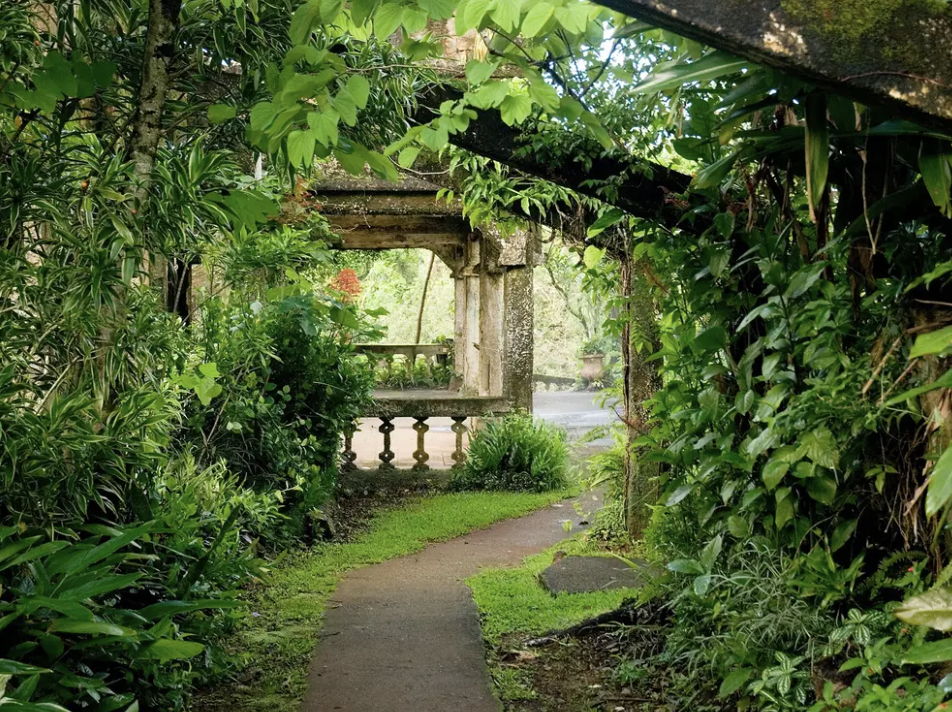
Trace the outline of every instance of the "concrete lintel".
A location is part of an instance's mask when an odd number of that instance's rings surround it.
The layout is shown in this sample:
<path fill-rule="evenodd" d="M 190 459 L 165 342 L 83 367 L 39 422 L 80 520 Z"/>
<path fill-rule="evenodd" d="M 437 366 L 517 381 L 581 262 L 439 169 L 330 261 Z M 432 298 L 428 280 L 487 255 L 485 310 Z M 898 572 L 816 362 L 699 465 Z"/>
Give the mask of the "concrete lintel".
<path fill-rule="evenodd" d="M 813 0 L 597 0 L 601 4 L 645 22 L 761 64 L 771 66 L 862 102 L 896 107 L 904 117 L 944 131 L 952 130 L 952 14 L 944 8 L 935 9 L 926 3 L 907 0 L 886 11 L 874 3 L 847 3 L 821 4 Z M 866 34 L 857 37 L 856 27 L 863 27 Z"/>

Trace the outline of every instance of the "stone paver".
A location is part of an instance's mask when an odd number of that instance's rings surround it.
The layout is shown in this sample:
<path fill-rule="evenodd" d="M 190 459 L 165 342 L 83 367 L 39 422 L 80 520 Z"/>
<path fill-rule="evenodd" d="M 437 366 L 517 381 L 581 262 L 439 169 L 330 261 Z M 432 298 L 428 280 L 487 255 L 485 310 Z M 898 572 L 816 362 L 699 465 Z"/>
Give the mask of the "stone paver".
<path fill-rule="evenodd" d="M 519 565 L 526 556 L 542 551 L 577 532 L 581 521 L 571 500 L 518 519 L 506 521 L 448 542 L 431 545 L 417 554 L 354 571 L 343 579 L 333 598 L 310 670 L 308 693 L 302 707 L 303 712 L 496 712 L 501 708 L 493 695 L 475 603 L 463 580 L 483 567 Z M 600 495 L 583 495 L 581 509 L 590 511 L 600 507 Z M 565 519 L 574 522 L 570 532 L 563 525 Z"/>
<path fill-rule="evenodd" d="M 637 562 L 632 566 L 615 557 L 581 556 L 567 556 L 555 562 L 541 573 L 540 578 L 545 588 L 552 593 L 579 593 L 621 588 L 640 588 L 647 584 L 652 578 L 647 562 Z"/>

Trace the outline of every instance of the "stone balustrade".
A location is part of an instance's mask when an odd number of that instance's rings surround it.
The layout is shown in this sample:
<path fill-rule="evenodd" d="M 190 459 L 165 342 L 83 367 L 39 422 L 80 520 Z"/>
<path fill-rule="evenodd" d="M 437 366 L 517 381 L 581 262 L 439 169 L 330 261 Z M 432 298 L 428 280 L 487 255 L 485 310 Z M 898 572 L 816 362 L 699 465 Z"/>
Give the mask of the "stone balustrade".
<path fill-rule="evenodd" d="M 454 345 L 450 342 L 441 344 L 362 344 L 354 346 L 357 352 L 366 356 L 375 366 L 381 380 L 388 381 L 397 373 L 398 369 L 407 375 L 412 375 L 422 366 L 422 372 L 438 380 L 438 370 L 450 368 Z"/>
<path fill-rule="evenodd" d="M 414 464 L 408 470 L 417 475 L 424 475 L 432 470 L 445 472 L 447 468 L 441 466 L 431 467 L 430 463 L 432 452 L 428 451 L 427 442 L 431 419 L 448 419 L 453 422 L 450 428 L 454 437 L 452 445 L 450 470 L 462 467 L 466 459 L 466 441 L 469 430 L 467 423 L 470 419 L 504 414 L 512 410 L 508 399 L 498 397 L 462 396 L 430 391 L 426 392 L 378 392 L 361 425 L 366 429 L 374 421 L 380 421 L 375 427 L 382 439 L 382 448 L 377 457 L 379 463 L 374 469 L 357 467 L 358 454 L 354 449 L 354 437 L 357 430 L 357 424 L 344 434 L 341 467 L 343 476 L 359 471 L 372 471 L 383 474 L 393 473 L 399 469 L 394 463 L 396 456 L 392 440 L 397 418 L 409 418 L 413 420 L 411 427 L 415 434 L 416 448 L 412 455 Z M 444 442 L 441 446 L 441 454 L 450 445 Z"/>

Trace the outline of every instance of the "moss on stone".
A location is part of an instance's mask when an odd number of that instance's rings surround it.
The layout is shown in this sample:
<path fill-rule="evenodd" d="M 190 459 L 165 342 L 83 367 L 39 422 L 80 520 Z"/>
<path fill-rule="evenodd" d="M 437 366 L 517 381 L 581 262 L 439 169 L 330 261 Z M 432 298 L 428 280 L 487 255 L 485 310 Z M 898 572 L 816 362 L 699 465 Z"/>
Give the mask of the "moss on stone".
<path fill-rule="evenodd" d="M 908 39 L 894 34 L 897 16 L 908 18 L 914 16 L 931 17 L 949 12 L 949 4 L 942 0 L 782 0 L 781 4 L 785 10 L 815 31 L 847 43 L 847 48 L 854 48 L 861 40 L 865 43 L 886 38 L 895 39 L 896 45 L 877 46 L 878 51 L 899 50 L 899 44 Z"/>

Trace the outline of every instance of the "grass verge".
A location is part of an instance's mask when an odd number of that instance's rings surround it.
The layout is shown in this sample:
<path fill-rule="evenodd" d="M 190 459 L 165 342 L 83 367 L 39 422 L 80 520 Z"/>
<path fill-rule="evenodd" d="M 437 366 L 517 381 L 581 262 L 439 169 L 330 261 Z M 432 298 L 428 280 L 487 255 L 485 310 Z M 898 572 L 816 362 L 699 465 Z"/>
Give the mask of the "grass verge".
<path fill-rule="evenodd" d="M 573 490 L 543 493 L 484 492 L 440 494 L 425 497 L 405 507 L 384 512 L 373 520 L 368 531 L 349 543 L 319 545 L 308 551 L 291 555 L 275 567 L 266 584 L 253 591 L 249 599 L 249 615 L 230 646 L 234 651 L 245 654 L 249 662 L 240 680 L 201 697 L 196 708 L 206 711 L 223 710 L 230 712 L 290 712 L 298 709 L 306 686 L 307 666 L 316 643 L 326 604 L 342 575 L 347 571 L 417 552 L 430 542 L 445 541 L 503 520 L 521 516 L 573 495 Z"/>
<path fill-rule="evenodd" d="M 625 599 L 639 594 L 631 589 L 617 589 L 586 593 L 550 595 L 539 583 L 539 574 L 552 563 L 555 552 L 562 551 L 570 555 L 596 555 L 613 556 L 600 550 L 583 534 L 554 546 L 540 554 L 526 558 L 522 567 L 514 569 L 487 569 L 467 579 L 480 613 L 483 636 L 489 647 L 489 663 L 497 694 L 504 701 L 530 700 L 536 697 L 530 678 L 524 670 L 504 664 L 501 657 L 509 647 L 518 647 L 518 639 L 538 635 L 565 628 L 619 607 Z"/>

